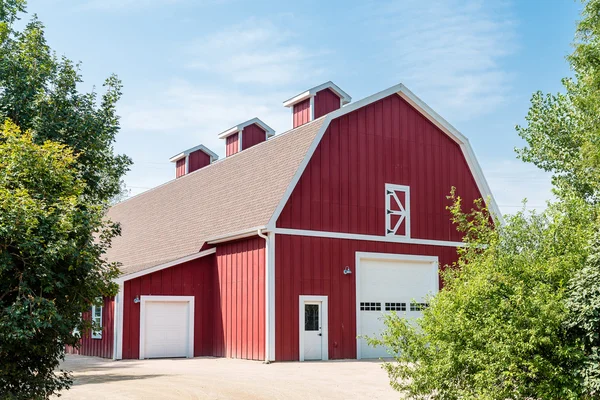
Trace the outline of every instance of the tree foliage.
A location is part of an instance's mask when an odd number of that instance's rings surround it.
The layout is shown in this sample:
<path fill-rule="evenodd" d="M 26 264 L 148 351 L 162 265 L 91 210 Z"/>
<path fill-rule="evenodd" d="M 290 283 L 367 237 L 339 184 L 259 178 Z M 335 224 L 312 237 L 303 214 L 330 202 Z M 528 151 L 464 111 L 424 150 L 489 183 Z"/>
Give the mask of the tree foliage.
<path fill-rule="evenodd" d="M 22 31 L 16 31 L 14 25 L 25 8 L 24 0 L 0 0 L 0 169 L 0 398 L 32 399 L 45 398 L 71 385 L 68 372 L 54 373 L 65 351 L 65 345 L 77 345 L 78 335 L 73 333 L 76 327 L 82 332 L 91 326 L 79 318 L 98 297 L 114 294 L 115 287 L 112 281 L 118 274 L 118 265 L 105 262 L 103 256 L 112 238 L 119 233 L 119 227 L 103 219 L 111 200 L 121 192 L 121 180 L 130 165 L 129 158 L 114 154 L 113 145 L 120 125 L 115 106 L 121 94 L 121 84 L 116 76 L 106 79 L 104 93 L 80 93 L 76 87 L 82 80 L 77 65 L 66 58 L 57 58 L 45 41 L 42 23 L 34 16 Z"/>

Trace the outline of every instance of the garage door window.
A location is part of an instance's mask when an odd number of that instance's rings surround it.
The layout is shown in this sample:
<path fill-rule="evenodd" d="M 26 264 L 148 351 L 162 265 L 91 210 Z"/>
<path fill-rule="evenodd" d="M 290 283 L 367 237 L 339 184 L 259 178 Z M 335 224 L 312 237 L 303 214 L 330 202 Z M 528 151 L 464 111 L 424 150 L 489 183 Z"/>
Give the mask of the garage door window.
<path fill-rule="evenodd" d="M 430 305 L 427 303 L 411 303 L 410 306 L 410 311 L 422 311 Z"/>
<path fill-rule="evenodd" d="M 385 184 L 386 236 L 410 238 L 410 190 L 409 186 L 389 184 Z"/>
<path fill-rule="evenodd" d="M 406 303 L 385 303 L 385 311 L 406 311 Z"/>
<path fill-rule="evenodd" d="M 361 311 L 381 311 L 381 303 L 375 302 L 362 302 L 361 301 L 360 306 Z"/>

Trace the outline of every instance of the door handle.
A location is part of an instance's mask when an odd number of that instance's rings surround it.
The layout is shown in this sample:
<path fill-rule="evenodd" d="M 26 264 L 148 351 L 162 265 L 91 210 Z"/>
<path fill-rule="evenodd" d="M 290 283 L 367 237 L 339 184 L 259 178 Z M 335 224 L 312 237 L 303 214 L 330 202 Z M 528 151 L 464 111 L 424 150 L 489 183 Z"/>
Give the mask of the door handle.
<path fill-rule="evenodd" d="M 318 336 L 322 336 L 322 333 L 318 333 Z"/>

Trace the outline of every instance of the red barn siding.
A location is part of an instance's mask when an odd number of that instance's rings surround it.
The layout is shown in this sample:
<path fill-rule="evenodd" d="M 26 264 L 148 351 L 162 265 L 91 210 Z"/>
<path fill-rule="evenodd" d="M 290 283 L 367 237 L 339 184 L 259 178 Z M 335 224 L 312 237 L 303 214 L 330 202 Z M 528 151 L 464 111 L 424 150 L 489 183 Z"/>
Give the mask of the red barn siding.
<path fill-rule="evenodd" d="M 114 297 L 105 297 L 102 312 L 102 339 L 93 339 L 91 336 L 91 331 L 83 332 L 82 335 L 79 348 L 73 348 L 67 345 L 67 353 L 72 354 L 76 354 L 106 358 L 112 358 L 113 354 L 114 334 Z M 87 312 L 82 315 L 85 320 L 89 320 L 91 316 L 90 312 Z"/>
<path fill-rule="evenodd" d="M 255 124 L 247 126 L 243 129 L 242 136 L 242 149 L 244 150 L 253 146 L 266 140 L 266 132 L 261 128 Z"/>
<path fill-rule="evenodd" d="M 277 227 L 376 235 L 385 235 L 385 183 L 408 185 L 411 191 L 411 236 L 415 238 L 455 241 L 460 241 L 461 237 L 452 224 L 447 209 L 450 188 L 454 185 L 468 207 L 473 200 L 481 196 L 459 146 L 438 128 L 397 95 L 392 95 L 332 121 L 306 168 L 277 222 Z"/>
<path fill-rule="evenodd" d="M 193 152 L 188 155 L 189 159 L 188 164 L 188 173 L 190 173 L 206 166 L 210 164 L 210 156 L 200 150 L 196 150 L 198 151 Z"/>
<path fill-rule="evenodd" d="M 215 334 L 220 332 L 221 328 L 216 322 L 214 315 L 219 311 L 214 308 L 214 272 L 215 257 L 210 255 L 130 280 L 124 282 L 124 300 L 123 337 L 122 358 L 127 359 L 134 359 L 139 358 L 140 314 L 140 304 L 134 303 L 134 299 L 142 295 L 178 295 L 195 297 L 194 310 L 194 356 L 208 356 L 215 355 L 213 351 L 213 338 Z"/>
<path fill-rule="evenodd" d="M 227 157 L 232 155 L 238 152 L 239 150 L 239 144 L 238 140 L 239 138 L 239 134 L 237 133 L 232 135 L 231 135 L 226 138 L 226 155 Z"/>
<path fill-rule="evenodd" d="M 295 128 L 306 123 L 310 122 L 310 99 L 307 99 L 298 103 L 293 106 L 293 127 Z"/>
<path fill-rule="evenodd" d="M 335 94 L 332 90 L 328 89 L 324 89 L 316 93 L 314 100 L 314 118 L 316 119 L 324 115 L 336 110 L 340 108 L 340 97 Z"/>
<path fill-rule="evenodd" d="M 356 303 L 355 280 L 356 274 L 344 275 L 343 270 L 347 265 L 355 272 L 355 255 L 356 251 L 403 254 L 438 256 L 441 268 L 457 260 L 456 248 L 445 247 L 335 239 L 282 235 L 277 235 L 275 257 L 276 303 L 275 307 L 276 317 L 276 360 L 281 361 L 299 360 L 299 329 L 298 312 L 300 295 L 321 295 L 328 296 L 328 350 L 330 359 L 356 358 Z"/>
<path fill-rule="evenodd" d="M 216 279 L 218 283 L 215 300 L 215 310 L 220 310 L 219 325 L 223 327 L 221 334 L 215 336 L 215 355 L 224 357 L 263 360 L 265 353 L 265 242 L 263 238 L 256 237 L 248 239 L 224 244 L 217 247 L 217 264 Z"/>
<path fill-rule="evenodd" d="M 186 159 L 185 157 L 176 161 L 176 178 L 178 178 L 184 175 L 185 175 L 185 171 Z"/>

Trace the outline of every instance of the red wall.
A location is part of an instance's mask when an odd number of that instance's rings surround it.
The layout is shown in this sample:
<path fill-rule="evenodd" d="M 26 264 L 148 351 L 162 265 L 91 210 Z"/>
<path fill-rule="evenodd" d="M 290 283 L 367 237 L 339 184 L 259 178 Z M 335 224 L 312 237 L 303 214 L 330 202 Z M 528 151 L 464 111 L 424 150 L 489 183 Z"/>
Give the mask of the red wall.
<path fill-rule="evenodd" d="M 193 152 L 188 155 L 189 159 L 188 164 L 188 173 L 190 173 L 206 166 L 210 164 L 210 156 L 200 150 L 196 150 L 198 151 Z"/>
<path fill-rule="evenodd" d="M 231 135 L 226 138 L 226 156 L 230 156 L 238 152 L 239 151 L 239 147 L 238 138 L 239 134 L 237 133 L 232 135 Z"/>
<path fill-rule="evenodd" d="M 102 339 L 92 339 L 91 335 L 91 331 L 83 332 L 82 335 L 79 348 L 74 348 L 67 346 L 67 353 L 108 358 L 112 358 L 113 354 L 113 350 L 114 338 L 113 334 L 114 330 L 114 297 L 105 297 L 102 313 Z M 84 319 L 89 320 L 91 316 L 90 312 L 86 312 L 83 316 Z"/>
<path fill-rule="evenodd" d="M 222 329 L 216 323 L 214 301 L 214 267 L 215 259 L 214 255 L 210 255 L 124 282 L 123 346 L 122 357 L 126 359 L 139 358 L 140 310 L 140 303 L 134 303 L 135 298 L 142 295 L 172 295 L 195 296 L 194 311 L 194 356 L 205 356 L 215 355 L 213 351 L 213 336 Z"/>
<path fill-rule="evenodd" d="M 456 248 L 445 247 L 375 242 L 282 235 L 276 235 L 275 265 L 276 293 L 276 361 L 299 360 L 299 329 L 298 312 L 300 295 L 328 295 L 328 317 L 329 359 L 356 358 L 356 311 L 355 274 L 344 275 L 343 270 L 348 265 L 355 272 L 355 255 L 356 251 L 420 255 L 433 255 L 439 257 L 440 266 L 453 263 L 457 258 Z"/>
<path fill-rule="evenodd" d="M 266 132 L 261 128 L 255 124 L 247 126 L 243 129 L 242 136 L 242 149 L 244 150 L 257 144 L 266 141 Z"/>
<path fill-rule="evenodd" d="M 454 185 L 468 208 L 473 200 L 481 197 L 459 146 L 439 129 L 397 95 L 393 95 L 332 121 L 311 159 L 277 222 L 277 227 L 378 235 L 385 235 L 385 183 L 409 185 L 411 192 L 411 234 L 413 238 L 460 241 L 461 237 L 450 221 L 450 214 L 445 208 L 449 203 L 446 197 Z"/>
<path fill-rule="evenodd" d="M 314 118 L 316 119 L 324 115 L 336 110 L 340 108 L 340 98 L 334 92 L 329 89 L 325 89 L 316 93 L 314 101 L 314 105 L 315 109 L 314 114 Z"/>
<path fill-rule="evenodd" d="M 306 123 L 310 122 L 310 99 L 307 99 L 298 103 L 293 106 L 293 127 L 295 128 Z"/>
<path fill-rule="evenodd" d="M 265 303 L 264 299 L 265 289 L 265 240 L 258 237 L 247 239 L 218 246 L 216 255 L 217 263 L 216 279 L 218 286 L 215 299 L 215 309 L 220 311 L 219 321 L 217 325 L 223 327 L 223 331 L 215 336 L 215 355 L 224 357 L 263 360 L 265 352 Z"/>
<path fill-rule="evenodd" d="M 181 159 L 176 161 L 176 178 L 178 178 L 184 175 L 185 175 L 185 165 L 186 161 L 185 157 Z"/>

